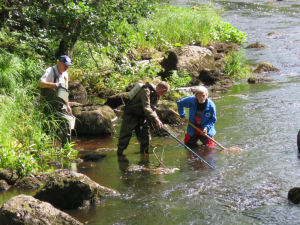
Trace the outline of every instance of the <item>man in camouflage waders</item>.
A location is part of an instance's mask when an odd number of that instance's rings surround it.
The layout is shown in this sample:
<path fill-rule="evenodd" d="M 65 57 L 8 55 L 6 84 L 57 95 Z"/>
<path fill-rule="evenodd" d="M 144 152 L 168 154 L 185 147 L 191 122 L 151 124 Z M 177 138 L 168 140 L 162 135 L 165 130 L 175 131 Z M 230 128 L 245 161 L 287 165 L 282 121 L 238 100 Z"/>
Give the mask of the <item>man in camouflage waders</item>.
<path fill-rule="evenodd" d="M 155 111 L 156 110 L 159 97 L 165 94 L 169 91 L 169 85 L 166 81 L 162 81 L 156 86 L 147 82 L 146 84 L 142 86 L 138 92 L 126 105 L 124 109 L 124 113 L 120 131 L 118 146 L 117 155 L 124 156 L 123 152 L 129 144 L 132 134 L 134 129 L 137 137 L 137 138 L 140 143 L 140 153 L 148 154 L 148 150 L 150 143 L 150 128 L 147 120 L 153 121 L 158 128 L 162 128 L 163 124 L 158 117 Z"/>

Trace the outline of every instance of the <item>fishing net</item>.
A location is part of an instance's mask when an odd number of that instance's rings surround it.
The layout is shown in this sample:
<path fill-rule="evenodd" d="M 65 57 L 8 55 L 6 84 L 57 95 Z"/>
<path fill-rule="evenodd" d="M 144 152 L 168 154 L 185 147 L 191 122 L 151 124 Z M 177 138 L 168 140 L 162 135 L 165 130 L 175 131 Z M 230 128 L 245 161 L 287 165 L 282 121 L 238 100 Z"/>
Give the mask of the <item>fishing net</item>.
<path fill-rule="evenodd" d="M 243 153 L 243 150 L 237 147 L 228 147 L 230 148 L 226 148 L 221 151 L 221 154 L 228 155 L 239 155 Z"/>

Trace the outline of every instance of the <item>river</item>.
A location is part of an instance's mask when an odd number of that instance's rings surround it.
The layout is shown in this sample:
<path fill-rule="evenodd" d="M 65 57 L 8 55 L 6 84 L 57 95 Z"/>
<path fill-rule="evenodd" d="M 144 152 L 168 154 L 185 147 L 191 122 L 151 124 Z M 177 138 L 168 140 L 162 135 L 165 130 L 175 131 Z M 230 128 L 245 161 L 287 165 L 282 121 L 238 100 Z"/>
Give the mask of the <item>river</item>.
<path fill-rule="evenodd" d="M 159 164 L 152 152 L 148 157 L 138 154 L 139 146 L 135 137 L 126 151 L 128 161 L 118 162 L 115 151 L 107 152 L 107 157 L 101 162 L 87 162 L 62 166 L 77 172 L 85 174 L 101 185 L 114 189 L 122 194 L 118 197 L 103 198 L 100 203 L 83 210 L 69 210 L 65 211 L 83 223 L 90 224 L 167 224 L 224 224 L 228 225 L 239 224 L 300 224 L 300 208 L 288 202 L 287 193 L 291 188 L 299 185 L 300 163 L 297 154 L 297 134 L 300 129 L 299 85 L 300 81 L 300 16 L 299 12 L 300 1 L 277 1 L 269 4 L 265 1 L 216 1 L 212 3 L 226 8 L 222 18 L 249 35 L 245 45 L 259 41 L 267 45 L 268 49 L 247 49 L 244 52 L 248 61 L 254 66 L 262 62 L 270 62 L 281 71 L 262 74 L 258 76 L 277 80 L 275 82 L 256 84 L 248 84 L 245 80 L 233 86 L 228 94 L 220 94 L 221 98 L 214 100 L 217 107 L 216 140 L 226 147 L 236 146 L 244 150 L 241 155 L 223 155 L 219 147 L 211 148 L 199 148 L 194 151 L 216 168 L 212 170 L 174 139 L 157 137 L 152 139 L 151 146 L 159 156 L 164 152 L 163 162 L 167 167 L 180 168 L 175 173 L 167 175 L 154 174 L 152 170 L 130 172 L 125 169 L 130 165 L 142 165 L 147 168 L 153 168 Z M 99 148 L 116 148 L 120 121 L 116 122 L 117 133 L 112 136 L 91 139 L 78 138 L 78 147 L 87 151 Z M 169 4 L 187 7 L 207 3 L 203 1 L 173 1 Z M 2 193 L 1 204 L 18 193 L 17 189 Z M 182 141 L 185 135 L 178 135 Z"/>

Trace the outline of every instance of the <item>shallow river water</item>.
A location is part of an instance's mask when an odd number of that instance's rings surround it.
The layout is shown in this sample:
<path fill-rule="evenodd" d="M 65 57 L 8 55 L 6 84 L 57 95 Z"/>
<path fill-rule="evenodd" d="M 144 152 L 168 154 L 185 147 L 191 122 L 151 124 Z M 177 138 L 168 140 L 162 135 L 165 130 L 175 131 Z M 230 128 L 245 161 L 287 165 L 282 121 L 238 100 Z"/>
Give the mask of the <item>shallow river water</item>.
<path fill-rule="evenodd" d="M 65 165 L 64 167 L 83 174 L 102 185 L 116 190 L 122 194 L 117 197 L 102 198 L 100 204 L 95 204 L 84 210 L 71 210 L 65 211 L 83 223 L 90 224 L 253 224 L 300 224 L 300 208 L 288 202 L 287 193 L 291 188 L 299 185 L 300 162 L 297 156 L 297 134 L 300 129 L 300 54 L 300 12 L 300 1 L 278 1 L 268 5 L 266 1 L 235 1 L 214 1 L 217 5 L 226 7 L 223 18 L 249 35 L 246 45 L 259 41 L 270 47 L 262 50 L 253 49 L 245 50 L 246 58 L 254 65 L 264 62 L 270 62 L 281 71 L 259 75 L 259 76 L 275 79 L 275 82 L 251 85 L 244 81 L 232 87 L 230 93 L 220 94 L 221 98 L 214 100 L 217 107 L 216 140 L 226 147 L 236 146 L 244 150 L 242 154 L 233 156 L 222 154 L 219 147 L 211 148 L 198 148 L 192 149 L 216 169 L 211 169 L 175 140 L 171 138 L 156 137 L 152 139 L 151 146 L 159 157 L 164 152 L 163 162 L 165 166 L 180 169 L 173 174 L 165 175 L 156 174 L 150 169 L 160 164 L 153 153 L 146 157 L 137 153 L 139 146 L 135 137 L 126 151 L 128 161 L 117 161 L 116 151 L 108 151 L 104 161 Z M 118 138 L 120 121 L 116 121 L 116 135 L 106 137 L 78 138 L 78 147 L 87 151 L 99 148 L 116 148 Z M 1 205 L 12 196 L 19 194 L 16 189 L 1 193 L 0 200 Z M 206 3 L 202 1 L 179 1 L 170 1 L 174 5 L 189 6 Z M 141 165 L 151 170 L 130 172 L 126 169 L 130 165 Z M 184 134 L 177 136 L 183 141 Z"/>

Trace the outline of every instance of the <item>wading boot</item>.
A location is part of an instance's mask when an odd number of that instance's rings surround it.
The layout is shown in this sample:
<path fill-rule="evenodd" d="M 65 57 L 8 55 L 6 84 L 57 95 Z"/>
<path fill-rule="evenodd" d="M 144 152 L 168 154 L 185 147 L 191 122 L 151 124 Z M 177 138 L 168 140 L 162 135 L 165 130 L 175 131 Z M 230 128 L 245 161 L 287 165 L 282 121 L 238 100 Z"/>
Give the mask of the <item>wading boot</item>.
<path fill-rule="evenodd" d="M 123 154 L 123 150 L 119 150 L 118 148 L 117 153 L 117 155 L 120 156 L 126 156 Z"/>
<path fill-rule="evenodd" d="M 141 147 L 140 152 L 142 154 L 150 154 L 148 152 L 149 146 L 148 146 L 144 148 Z"/>

